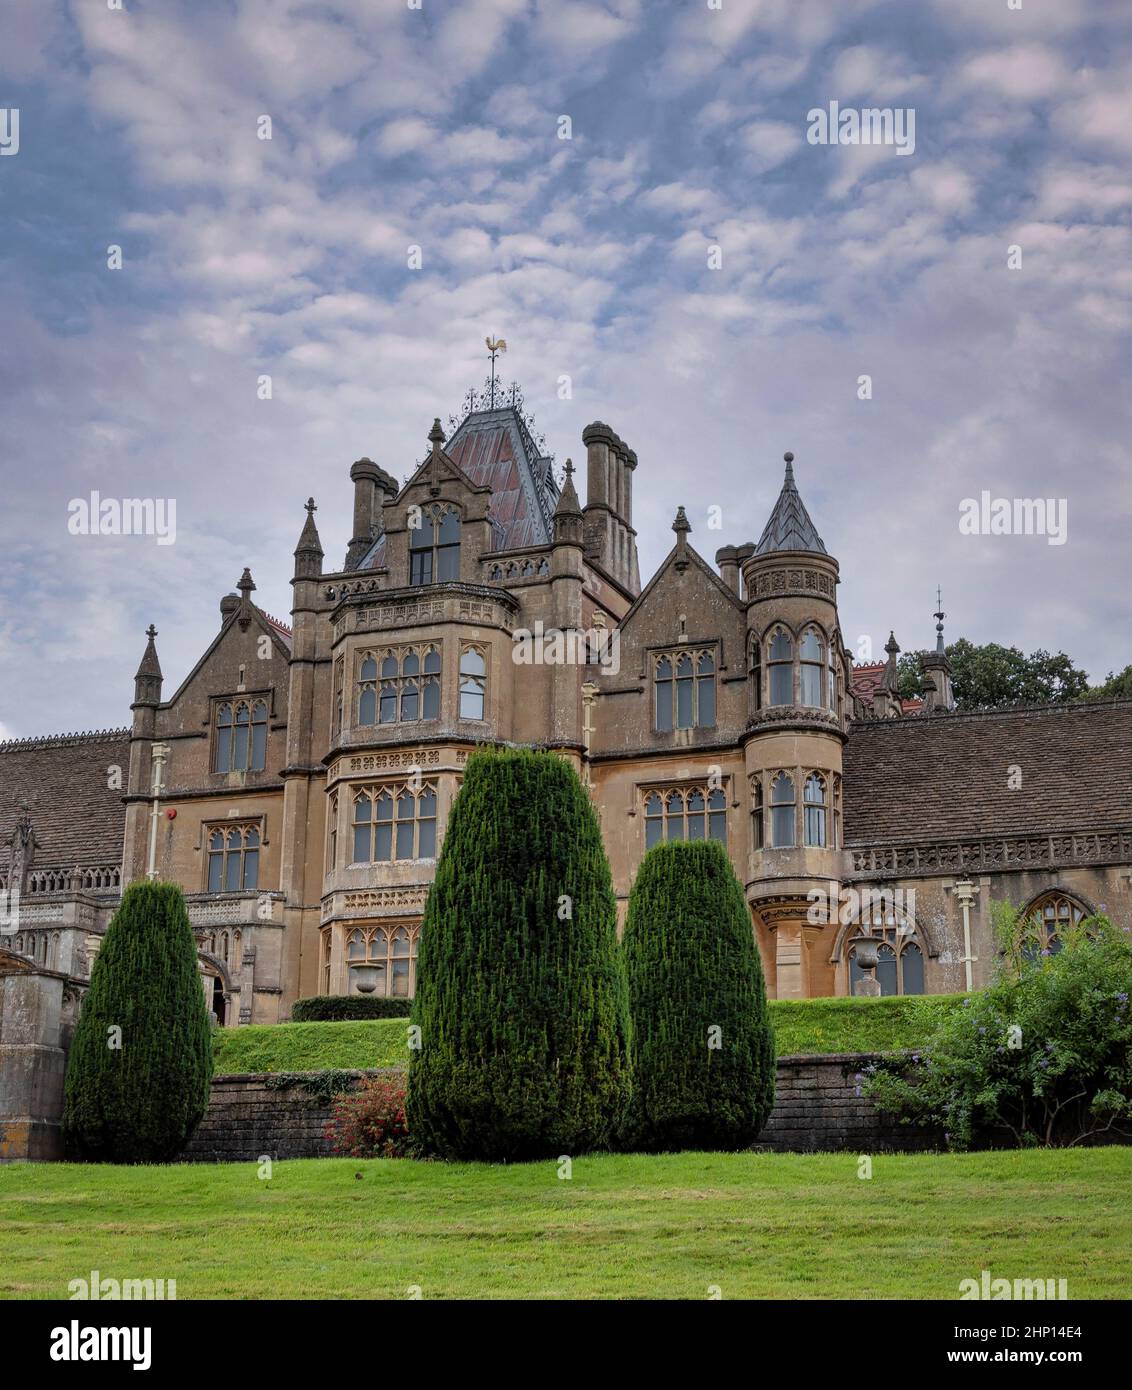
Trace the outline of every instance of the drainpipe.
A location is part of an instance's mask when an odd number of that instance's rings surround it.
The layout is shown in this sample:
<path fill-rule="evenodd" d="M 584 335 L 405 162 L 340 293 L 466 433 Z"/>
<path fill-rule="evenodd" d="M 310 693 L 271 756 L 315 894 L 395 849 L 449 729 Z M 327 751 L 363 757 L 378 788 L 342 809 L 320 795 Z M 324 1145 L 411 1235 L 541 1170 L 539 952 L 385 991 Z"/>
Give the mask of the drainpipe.
<path fill-rule="evenodd" d="M 963 925 L 964 947 L 963 963 L 965 968 L 965 986 L 967 993 L 973 990 L 972 963 L 978 959 L 973 957 L 971 949 L 971 938 L 970 915 L 972 903 L 979 890 L 970 880 L 963 880 L 955 884 L 955 894 L 961 906 Z"/>
<path fill-rule="evenodd" d="M 157 743 L 152 746 L 152 764 L 153 770 L 151 794 L 152 798 L 147 873 L 147 878 L 152 882 L 157 878 L 156 861 L 157 832 L 160 810 L 160 798 L 163 787 L 163 770 L 169 751 L 168 745 Z"/>

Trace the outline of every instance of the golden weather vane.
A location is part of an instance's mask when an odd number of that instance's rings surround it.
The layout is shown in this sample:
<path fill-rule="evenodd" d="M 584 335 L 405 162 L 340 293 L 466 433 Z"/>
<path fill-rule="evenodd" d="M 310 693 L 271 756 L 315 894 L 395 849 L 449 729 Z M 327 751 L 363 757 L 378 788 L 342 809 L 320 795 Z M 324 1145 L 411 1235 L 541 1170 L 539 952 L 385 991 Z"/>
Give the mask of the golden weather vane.
<path fill-rule="evenodd" d="M 507 351 L 507 342 L 501 338 L 493 340 L 491 336 L 485 337 L 485 343 L 490 353 L 491 365 L 490 408 L 494 410 L 496 356 Z"/>

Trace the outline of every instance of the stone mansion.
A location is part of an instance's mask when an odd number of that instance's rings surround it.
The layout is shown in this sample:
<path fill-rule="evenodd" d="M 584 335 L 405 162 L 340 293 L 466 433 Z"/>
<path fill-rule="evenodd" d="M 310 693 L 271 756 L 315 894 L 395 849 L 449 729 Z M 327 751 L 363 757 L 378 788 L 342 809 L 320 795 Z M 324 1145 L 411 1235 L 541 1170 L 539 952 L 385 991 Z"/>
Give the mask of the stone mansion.
<path fill-rule="evenodd" d="M 427 454 L 405 484 L 366 457 L 352 464 L 353 532 L 341 562 L 328 564 L 310 500 L 294 553 L 289 624 L 259 607 L 249 570 L 219 602 L 217 635 L 174 690 L 164 680 L 153 626 L 135 678 L 130 728 L 0 744 L 0 886 L 9 909 L 0 952 L 82 984 L 123 885 L 151 873 L 184 888 L 212 1007 L 225 1024 L 285 1021 L 296 998 L 357 991 L 359 965 L 380 995 L 412 995 L 422 909 L 467 756 L 478 744 L 504 742 L 551 748 L 569 758 L 592 793 L 622 910 L 643 853 L 661 839 L 715 837 L 724 843 L 747 898 L 771 998 L 848 995 L 862 982 L 889 995 L 978 988 L 994 966 L 991 905 L 1000 900 L 1034 909 L 1053 948 L 1065 922 L 1101 907 L 1121 925 L 1132 924 L 1132 700 L 1115 700 L 958 714 L 942 639 L 923 660 L 926 696 L 900 700 L 893 639 L 884 664 L 855 667 L 838 625 L 839 568 L 802 503 L 788 453 L 780 495 L 757 540 L 723 546 L 711 562 L 695 549 L 683 507 L 676 509 L 671 551 L 642 588 L 631 505 L 638 455 L 604 422 L 583 430 L 585 505 L 568 460 L 561 480 L 528 426 L 519 395 L 471 393 L 449 437 L 434 421 Z"/>

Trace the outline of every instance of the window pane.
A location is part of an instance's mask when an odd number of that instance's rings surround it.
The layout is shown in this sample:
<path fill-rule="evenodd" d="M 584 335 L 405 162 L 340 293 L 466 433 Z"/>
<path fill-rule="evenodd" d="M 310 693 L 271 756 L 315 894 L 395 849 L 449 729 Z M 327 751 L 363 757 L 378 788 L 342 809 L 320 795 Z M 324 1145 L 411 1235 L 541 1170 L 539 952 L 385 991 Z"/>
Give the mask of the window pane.
<path fill-rule="evenodd" d="M 392 798 L 389 793 L 384 792 L 378 797 L 374 818 L 378 821 L 387 821 L 392 819 L 393 813 L 393 805 Z"/>
<path fill-rule="evenodd" d="M 392 822 L 378 822 L 375 831 L 375 844 L 374 859 L 378 862 L 389 862 L 392 857 Z"/>
<path fill-rule="evenodd" d="M 823 668 L 813 664 L 802 664 L 801 669 L 801 703 L 807 706 L 818 707 L 822 705 L 821 689 Z"/>
<path fill-rule="evenodd" d="M 432 551 L 412 551 L 410 555 L 410 583 L 416 585 L 430 584 L 432 580 Z"/>
<path fill-rule="evenodd" d="M 248 847 L 253 848 L 258 847 L 259 843 L 259 832 L 253 827 L 246 832 L 245 843 Z"/>
<path fill-rule="evenodd" d="M 709 676 L 698 679 L 698 697 L 697 724 L 701 727 L 712 727 L 715 723 L 715 686 L 714 677 Z"/>
<path fill-rule="evenodd" d="M 258 861 L 259 855 L 258 850 L 249 850 L 244 857 L 244 880 L 243 887 L 245 891 L 255 891 L 258 886 Z"/>
<path fill-rule="evenodd" d="M 418 692 L 415 684 L 408 684 L 403 691 L 401 699 L 401 720 L 406 721 L 415 721 L 418 717 Z"/>
<path fill-rule="evenodd" d="M 359 702 L 359 724 L 363 726 L 374 725 L 376 715 L 376 692 L 372 687 L 362 692 Z"/>
<path fill-rule="evenodd" d="M 406 676 L 416 676 L 419 672 L 420 663 L 418 655 L 414 652 L 410 651 L 405 654 L 402 664 L 402 674 Z"/>
<path fill-rule="evenodd" d="M 259 771 L 264 770 L 266 757 L 266 742 L 267 728 L 265 722 L 256 722 L 253 727 L 253 736 L 251 770 Z"/>
<path fill-rule="evenodd" d="M 440 521 L 437 543 L 442 546 L 453 546 L 458 544 L 460 537 L 460 523 L 458 515 L 454 511 L 448 510 Z"/>
<path fill-rule="evenodd" d="M 802 639 L 800 646 L 800 658 L 804 661 L 822 661 L 822 644 L 816 633 L 812 630 L 807 630 Z"/>
<path fill-rule="evenodd" d="M 486 671 L 483 655 L 477 650 L 469 649 L 462 654 L 460 664 L 460 674 L 465 675 L 472 675 L 481 676 L 485 675 Z"/>
<path fill-rule="evenodd" d="M 409 988 L 409 961 L 395 959 L 393 965 L 391 994 L 396 997 L 407 997 Z"/>
<path fill-rule="evenodd" d="M 387 959 L 389 946 L 387 934 L 383 931 L 378 931 L 370 938 L 368 949 L 368 957 L 370 961 L 383 962 Z"/>
<path fill-rule="evenodd" d="M 249 728 L 246 723 L 238 724 L 235 730 L 233 764 L 233 770 L 246 770 L 248 761 Z"/>
<path fill-rule="evenodd" d="M 354 830 L 353 853 L 353 862 L 359 863 L 369 861 L 370 834 L 369 825 L 356 825 Z"/>
<path fill-rule="evenodd" d="M 434 719 L 439 717 L 440 707 L 440 688 L 439 681 L 435 679 L 430 679 L 425 682 L 423 694 L 423 719 Z"/>
<path fill-rule="evenodd" d="M 436 846 L 436 819 L 422 819 L 419 823 L 418 848 L 418 858 L 435 858 Z"/>
<path fill-rule="evenodd" d="M 772 830 L 774 846 L 778 848 L 793 847 L 794 843 L 794 806 L 777 806 L 772 809 Z"/>
<path fill-rule="evenodd" d="M 897 973 L 896 954 L 892 947 L 886 944 L 878 947 L 878 963 L 876 969 L 876 978 L 881 986 L 881 992 L 884 997 L 897 994 Z"/>
<path fill-rule="evenodd" d="M 397 826 L 397 842 L 396 858 L 400 860 L 413 858 L 414 825 L 412 821 L 403 821 L 399 820 Z"/>
<path fill-rule="evenodd" d="M 348 959 L 352 960 L 365 959 L 365 944 L 362 936 L 360 932 L 353 932 L 350 936 L 348 942 Z"/>
<path fill-rule="evenodd" d="M 676 720 L 677 728 L 687 728 L 692 726 L 692 679 L 677 679 L 676 684 L 677 695 L 676 700 L 677 711 Z"/>
<path fill-rule="evenodd" d="M 425 654 L 423 670 L 427 674 L 439 674 L 441 667 L 441 661 L 439 652 L 434 648 L 429 648 Z"/>
<path fill-rule="evenodd" d="M 807 846 L 824 847 L 825 843 L 825 809 L 820 807 L 806 806 L 805 811 L 805 842 Z"/>
<path fill-rule="evenodd" d="M 792 668 L 788 663 L 770 666 L 769 701 L 771 705 L 789 705 L 792 701 Z"/>
<path fill-rule="evenodd" d="M 711 839 L 726 843 L 726 814 L 722 811 L 714 811 L 709 814 L 709 835 Z"/>
<path fill-rule="evenodd" d="M 459 576 L 459 547 L 442 547 L 437 552 L 437 582 L 448 582 L 458 580 Z"/>
<path fill-rule="evenodd" d="M 377 665 L 375 660 L 371 655 L 363 661 L 360 671 L 360 680 L 364 682 L 367 681 L 375 681 L 377 676 Z"/>
<path fill-rule="evenodd" d="M 369 820 L 371 816 L 371 803 L 369 798 L 365 796 L 360 796 L 355 803 L 354 820 L 358 823 Z"/>
<path fill-rule="evenodd" d="M 431 549 L 434 542 L 434 528 L 432 516 L 428 514 L 423 514 L 420 519 L 420 526 L 410 526 L 410 548 L 415 549 Z"/>
<path fill-rule="evenodd" d="M 658 816 L 654 818 L 648 817 L 645 821 L 645 844 L 646 850 L 660 842 L 662 827 L 661 818 Z"/>
<path fill-rule="evenodd" d="M 208 892 L 221 892 L 223 855 L 217 853 L 209 855 L 208 882 Z"/>
<path fill-rule="evenodd" d="M 784 632 L 778 631 L 773 636 L 769 649 L 769 661 L 790 661 L 792 656 L 792 646 L 790 637 Z"/>
<path fill-rule="evenodd" d="M 383 685 L 380 700 L 380 720 L 381 724 L 396 722 L 397 698 L 395 688 Z"/>
<path fill-rule="evenodd" d="M 465 681 L 461 688 L 460 697 L 460 714 L 461 718 L 478 720 L 483 718 L 484 712 L 484 691 L 473 681 Z"/>
<path fill-rule="evenodd" d="M 915 943 L 908 943 L 903 949 L 900 958 L 904 994 L 924 994 L 923 954 Z"/>
<path fill-rule="evenodd" d="M 227 772 L 231 770 L 231 727 L 221 727 L 218 731 L 217 741 L 216 772 Z"/>
<path fill-rule="evenodd" d="M 238 852 L 231 852 L 226 856 L 225 875 L 225 890 L 230 892 L 239 891 L 240 856 Z"/>
<path fill-rule="evenodd" d="M 657 662 L 656 677 L 658 681 L 671 679 L 672 671 L 671 664 L 668 658 L 662 658 Z"/>
<path fill-rule="evenodd" d="M 672 681 L 658 681 L 656 688 L 656 727 L 658 731 L 665 732 L 671 731 L 673 727 L 672 718 Z"/>

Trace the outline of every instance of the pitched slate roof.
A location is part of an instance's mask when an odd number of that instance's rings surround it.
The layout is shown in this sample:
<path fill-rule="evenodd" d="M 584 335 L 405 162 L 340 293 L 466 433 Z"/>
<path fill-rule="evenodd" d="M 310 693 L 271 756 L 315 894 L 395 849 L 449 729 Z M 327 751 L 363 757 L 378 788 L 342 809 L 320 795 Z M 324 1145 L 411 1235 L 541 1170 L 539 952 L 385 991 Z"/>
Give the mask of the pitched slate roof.
<path fill-rule="evenodd" d="M 761 555 L 780 551 L 811 551 L 825 553 L 825 547 L 804 505 L 796 487 L 793 472 L 793 455 L 788 453 L 785 457 L 786 467 L 783 487 L 754 553 Z"/>
<path fill-rule="evenodd" d="M 871 705 L 874 696 L 881 686 L 886 668 L 886 662 L 854 664 L 851 670 L 849 683 L 851 692 L 867 705 Z M 917 697 L 901 699 L 901 707 L 906 714 L 923 708 L 923 700 Z"/>
<path fill-rule="evenodd" d="M 118 729 L 94 733 L 68 734 L 0 743 L 0 867 L 8 868 L 8 840 L 20 814 L 16 801 L 26 797 L 37 841 L 32 868 L 122 863 L 125 821 L 123 790 L 110 788 L 110 768 L 120 767 L 123 789 L 128 776 L 130 730 Z"/>
<path fill-rule="evenodd" d="M 489 510 L 498 549 L 507 550 L 550 543 L 553 533 L 553 515 L 559 491 L 553 475 L 552 458 L 540 455 L 518 411 L 512 406 L 468 414 L 445 446 L 445 451 L 475 485 L 489 487 L 493 493 Z"/>
<path fill-rule="evenodd" d="M 1132 699 L 1047 705 L 961 714 L 919 715 L 902 719 L 854 722 L 843 754 L 845 843 L 856 846 L 923 839 L 1045 833 L 1087 827 L 1099 828 L 1132 822 Z M 1021 770 L 1021 788 L 1012 791 L 1008 779 L 1013 766 Z"/>

